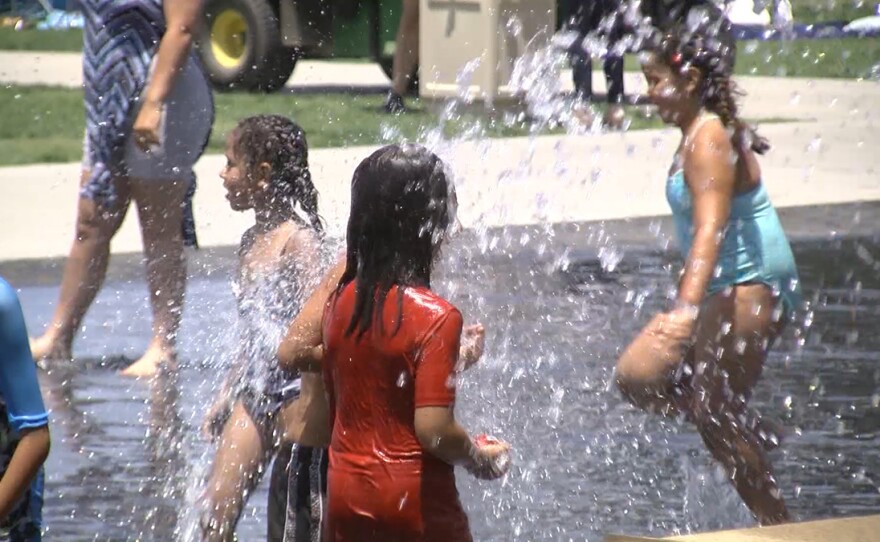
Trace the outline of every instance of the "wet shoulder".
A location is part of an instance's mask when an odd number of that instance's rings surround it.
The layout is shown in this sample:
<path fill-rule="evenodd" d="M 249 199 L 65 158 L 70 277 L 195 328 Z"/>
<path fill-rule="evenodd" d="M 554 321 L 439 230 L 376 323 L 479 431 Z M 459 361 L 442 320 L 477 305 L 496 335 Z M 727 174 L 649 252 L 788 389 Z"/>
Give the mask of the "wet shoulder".
<path fill-rule="evenodd" d="M 451 303 L 428 288 L 420 287 L 409 287 L 404 290 L 404 309 L 405 313 L 417 313 L 423 318 L 434 320 L 454 312 L 458 312 L 458 309 Z"/>
<path fill-rule="evenodd" d="M 293 253 L 313 250 L 319 241 L 316 232 L 311 228 L 303 225 L 295 221 L 291 220 L 279 226 L 274 233 L 283 241 L 285 253 Z"/>
<path fill-rule="evenodd" d="M 688 173 L 709 163 L 724 163 L 733 165 L 732 157 L 734 149 L 731 138 L 732 134 L 717 117 L 708 119 L 699 126 L 693 134 L 691 142 L 683 147 L 682 166 L 687 181 Z"/>

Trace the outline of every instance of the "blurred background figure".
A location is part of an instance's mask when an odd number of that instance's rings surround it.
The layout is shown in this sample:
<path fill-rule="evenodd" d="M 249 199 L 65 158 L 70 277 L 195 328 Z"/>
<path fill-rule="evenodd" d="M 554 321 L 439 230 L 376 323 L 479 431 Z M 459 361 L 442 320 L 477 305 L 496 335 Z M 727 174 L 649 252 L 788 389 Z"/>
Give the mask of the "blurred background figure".
<path fill-rule="evenodd" d="M 402 12 L 396 40 L 392 72 L 392 86 L 385 103 L 384 108 L 387 113 L 397 114 L 405 111 L 405 105 L 403 97 L 411 87 L 418 71 L 419 51 L 419 0 L 402 0 Z"/>
<path fill-rule="evenodd" d="M 604 55 L 603 66 L 606 78 L 608 107 L 603 120 L 606 125 L 617 128 L 623 125 L 624 75 L 624 56 L 612 53 L 612 46 L 623 36 L 622 25 L 618 22 L 621 0 L 571 0 L 568 5 L 569 11 L 567 22 L 570 29 L 578 34 L 578 38 L 571 49 L 573 76 L 573 81 L 577 100 L 585 105 L 593 100 L 592 75 L 592 54 L 583 47 L 584 41 L 588 34 L 599 32 L 608 42 L 608 52 Z M 586 107 L 578 107 L 579 111 L 586 111 Z M 588 120 L 581 112 L 582 119 Z"/>

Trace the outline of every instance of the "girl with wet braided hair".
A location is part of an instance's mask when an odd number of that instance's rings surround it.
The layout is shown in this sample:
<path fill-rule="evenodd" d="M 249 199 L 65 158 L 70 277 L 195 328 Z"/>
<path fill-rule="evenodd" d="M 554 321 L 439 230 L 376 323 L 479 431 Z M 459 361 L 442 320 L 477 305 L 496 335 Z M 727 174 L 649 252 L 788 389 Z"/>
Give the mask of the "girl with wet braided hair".
<path fill-rule="evenodd" d="M 308 161 L 308 150 L 304 130 L 286 117 L 278 115 L 257 115 L 242 120 L 235 131 L 236 135 L 235 147 L 242 159 L 247 170 L 254 171 L 262 164 L 268 164 L 271 168 L 272 174 L 268 184 L 269 197 L 282 205 L 286 199 L 299 205 L 308 218 L 309 224 L 318 233 L 323 233 L 323 224 L 318 212 L 318 193 L 312 181 Z"/>
<path fill-rule="evenodd" d="M 302 128 L 288 118 L 275 115 L 259 115 L 242 120 L 227 139 L 226 165 L 220 175 L 233 211 L 254 211 L 255 224 L 243 234 L 239 254 L 239 273 L 233 287 L 239 314 L 239 348 L 221 393 L 209 411 L 203 429 L 207 435 L 220 441 L 206 490 L 201 524 L 203 540 L 222 541 L 233 540 L 235 528 L 248 495 L 260 480 L 269 462 L 275 457 L 269 499 L 268 541 L 317 540 L 321 531 L 322 503 L 326 488 L 323 478 L 326 468 L 324 449 L 329 438 L 324 388 L 319 372 L 282 372 L 277 363 L 277 349 L 290 324 L 321 278 L 323 225 L 318 212 L 318 194 L 310 175 L 306 137 Z"/>
<path fill-rule="evenodd" d="M 736 54 L 729 23 L 716 9 L 702 7 L 690 9 L 683 21 L 664 34 L 642 60 L 650 98 L 664 122 L 680 128 L 682 138 L 667 177 L 666 193 L 672 212 L 678 244 L 685 262 L 674 304 L 664 313 L 656 316 L 628 346 L 616 364 L 616 381 L 624 396 L 636 406 L 665 415 L 682 415 L 695 425 L 710 453 L 723 465 L 740 497 L 763 526 L 787 521 L 790 517 L 765 452 L 779 445 L 777 430 L 747 406 L 751 392 L 762 372 L 769 349 L 801 302 L 797 270 L 788 240 L 764 186 L 756 155 L 768 150 L 767 141 L 759 137 L 738 118 L 735 83 L 731 79 Z"/>
<path fill-rule="evenodd" d="M 736 45 L 729 20 L 713 7 L 704 6 L 691 9 L 684 22 L 679 23 L 663 36 L 651 53 L 681 75 L 691 78 L 695 93 L 704 111 L 716 115 L 723 125 L 732 131 L 735 144 L 748 147 L 757 154 L 765 154 L 771 147 L 766 139 L 757 135 L 756 131 L 739 118 L 737 99 L 744 96 L 733 79 L 736 54 Z"/>

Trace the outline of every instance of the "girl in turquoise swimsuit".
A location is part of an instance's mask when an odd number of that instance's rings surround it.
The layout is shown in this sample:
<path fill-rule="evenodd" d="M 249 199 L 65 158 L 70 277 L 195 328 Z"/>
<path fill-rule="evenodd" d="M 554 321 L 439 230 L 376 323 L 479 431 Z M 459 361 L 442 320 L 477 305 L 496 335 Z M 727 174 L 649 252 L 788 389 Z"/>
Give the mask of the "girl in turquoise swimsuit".
<path fill-rule="evenodd" d="M 678 243 L 685 261 L 674 308 L 655 317 L 626 349 L 616 365 L 616 381 L 626 398 L 638 407 L 667 415 L 683 415 L 695 425 L 709 451 L 723 465 L 740 496 L 762 525 L 785 522 L 790 518 L 764 451 L 777 443 L 767 435 L 767 427 L 746 404 L 761 373 L 769 348 L 800 303 L 798 277 L 791 249 L 763 185 L 756 155 L 766 152 L 768 144 L 737 118 L 736 91 L 732 78 L 735 51 L 729 23 L 722 15 L 694 9 L 686 22 L 662 38 L 643 58 L 643 69 L 648 85 L 648 94 L 665 122 L 679 127 L 683 136 L 667 181 L 667 197 L 673 213 Z"/>

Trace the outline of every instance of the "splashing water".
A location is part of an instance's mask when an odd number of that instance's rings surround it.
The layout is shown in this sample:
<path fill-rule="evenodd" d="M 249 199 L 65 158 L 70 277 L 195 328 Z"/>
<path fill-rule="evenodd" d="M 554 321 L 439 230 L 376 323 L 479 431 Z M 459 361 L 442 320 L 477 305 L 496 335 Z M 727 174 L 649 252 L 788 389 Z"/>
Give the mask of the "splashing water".
<path fill-rule="evenodd" d="M 462 214 L 470 229 L 451 242 L 440 265 L 436 289 L 460 305 L 468 323 L 484 322 L 488 333 L 486 358 L 459 379 L 458 416 L 472 433 L 488 432 L 513 443 L 513 467 L 504 481 L 484 484 L 459 472 L 458 484 L 477 540 L 599 540 L 608 532 L 668 534 L 751 524 L 749 516 L 691 428 L 675 420 L 659 420 L 625 405 L 614 387 L 612 367 L 622 345 L 673 295 L 679 262 L 670 256 L 668 222 L 656 219 L 583 224 L 570 212 L 607 190 L 609 175 L 597 164 L 612 139 L 602 136 L 599 122 L 585 126 L 573 114 L 573 101 L 559 81 L 567 58 L 558 45 L 541 49 L 529 48 L 513 67 L 509 87 L 526 105 L 506 111 L 499 106 L 489 120 L 503 126 L 529 126 L 528 138 L 512 141 L 491 140 L 486 123 L 474 122 L 455 138 L 446 137 L 447 129 L 475 105 L 471 82 L 480 60 L 469 62 L 458 75 L 458 96 L 441 107 L 438 125 L 426 127 L 417 138 L 449 163 L 461 190 Z M 204 483 L 215 450 L 200 437 L 198 429 L 236 347 L 229 332 L 236 315 L 227 284 L 235 256 L 226 255 L 220 273 L 196 276 L 190 285 L 182 355 L 191 362 L 180 376 L 181 397 L 161 402 L 136 384 L 121 382 L 98 363 L 64 379 L 68 396 L 57 404 L 72 407 L 55 451 L 62 457 L 49 470 L 47 512 L 49 535 L 63 540 L 94 535 L 95 539 L 197 540 Z M 753 401 L 765 413 L 782 418 L 793 433 L 773 457 L 780 483 L 795 514 L 804 518 L 874 509 L 880 505 L 875 472 L 880 471 L 880 453 L 871 445 L 880 433 L 880 372 L 875 368 L 880 345 L 875 331 L 880 322 L 880 247 L 872 238 L 834 243 L 797 242 L 794 246 L 805 288 L 814 295 L 802 322 L 774 348 Z M 83 351 L 129 355 L 146 330 L 131 322 L 149 322 L 145 299 L 132 306 L 142 286 L 137 278 L 111 283 L 86 321 L 81 342 Z M 238 531 L 243 540 L 265 536 L 265 482 L 252 494 Z M 610 44 L 599 35 L 588 36 L 581 45 L 595 56 L 639 48 L 639 34 L 622 44 Z M 55 290 L 30 285 L 22 291 L 25 307 L 50 307 Z M 627 155 L 637 160 L 655 160 L 670 153 L 661 142 L 651 141 L 651 155 L 641 155 L 642 146 Z M 398 142 L 401 132 L 390 120 L 382 126 L 382 141 Z M 817 155 L 832 144 L 818 136 L 803 151 Z M 513 17 L 504 26 L 510 38 L 521 38 L 522 24 Z M 48 320 L 48 314 L 28 314 L 31 325 Z M 573 137 L 540 136 L 552 129 Z M 795 93 L 791 105 L 801 105 L 803 94 Z"/>

